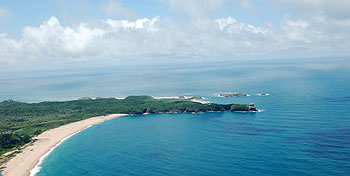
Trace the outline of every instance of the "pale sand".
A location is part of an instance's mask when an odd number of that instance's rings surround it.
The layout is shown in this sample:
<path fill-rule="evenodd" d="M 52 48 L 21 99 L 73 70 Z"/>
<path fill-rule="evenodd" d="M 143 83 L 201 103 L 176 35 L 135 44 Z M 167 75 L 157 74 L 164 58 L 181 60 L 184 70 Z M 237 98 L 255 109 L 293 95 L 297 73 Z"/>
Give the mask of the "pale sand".
<path fill-rule="evenodd" d="M 95 117 L 72 123 L 53 129 L 46 131 L 34 138 L 38 140 L 33 143 L 34 144 L 24 148 L 21 153 L 17 154 L 17 155 L 2 166 L 6 168 L 2 172 L 3 176 L 29 176 L 30 172 L 37 164 L 42 156 L 49 152 L 49 151 L 63 140 L 68 137 L 72 135 L 93 125 L 112 119 L 124 116 L 128 114 L 110 114 L 112 115 Z"/>
<path fill-rule="evenodd" d="M 191 99 L 192 102 L 195 102 L 203 104 L 209 104 L 210 102 L 196 99 Z"/>

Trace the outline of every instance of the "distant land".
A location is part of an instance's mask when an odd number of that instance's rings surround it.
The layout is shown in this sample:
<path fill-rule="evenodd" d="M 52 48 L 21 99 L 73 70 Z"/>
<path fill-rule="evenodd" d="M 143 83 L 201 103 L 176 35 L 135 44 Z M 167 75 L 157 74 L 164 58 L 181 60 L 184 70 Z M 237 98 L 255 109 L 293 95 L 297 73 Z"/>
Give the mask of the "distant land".
<path fill-rule="evenodd" d="M 245 97 L 250 96 L 249 94 L 241 93 L 221 93 L 217 95 L 220 97 L 225 97 L 223 98 L 232 97 Z M 259 93 L 255 95 L 262 96 L 267 96 L 270 94 L 264 93 Z"/>
<path fill-rule="evenodd" d="M 217 112 L 230 111 L 235 112 L 239 111 L 248 112 L 256 112 L 257 110 L 253 104 L 219 104 L 202 101 L 202 97 L 162 97 L 140 96 L 129 96 L 123 99 L 119 99 L 112 97 L 106 98 L 98 97 L 94 99 L 85 97 L 78 100 L 30 103 L 20 102 L 9 100 L 0 102 L 0 145 L 1 163 L 5 163 L 15 152 L 10 155 L 8 153 L 4 156 L 6 152 L 15 151 L 20 152 L 20 149 L 26 144 L 33 142 L 33 137 L 37 136 L 45 131 L 64 125 L 93 117 L 104 116 L 111 114 L 119 114 L 138 115 L 152 113 L 188 113 Z"/>
<path fill-rule="evenodd" d="M 248 94 L 238 93 L 222 93 L 218 95 L 220 96 L 218 97 L 239 97 L 250 96 Z"/>

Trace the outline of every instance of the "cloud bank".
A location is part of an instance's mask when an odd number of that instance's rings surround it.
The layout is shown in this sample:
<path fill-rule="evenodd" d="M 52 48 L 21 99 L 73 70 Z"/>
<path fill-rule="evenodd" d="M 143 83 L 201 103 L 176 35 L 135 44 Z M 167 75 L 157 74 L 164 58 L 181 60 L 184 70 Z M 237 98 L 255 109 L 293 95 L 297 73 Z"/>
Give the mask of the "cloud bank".
<path fill-rule="evenodd" d="M 23 29 L 19 39 L 10 38 L 6 33 L 0 34 L 0 64 L 35 63 L 54 63 L 107 60 L 127 61 L 131 58 L 136 60 L 147 58 L 158 60 L 182 58 L 196 59 L 205 58 L 228 59 L 251 57 L 269 57 L 322 56 L 327 55 L 334 56 L 350 54 L 350 13 L 341 9 L 350 7 L 346 0 L 340 5 L 330 5 L 331 1 L 323 0 L 319 1 L 307 0 L 300 0 L 288 2 L 300 16 L 296 15 L 292 18 L 287 15 L 279 26 L 269 25 L 258 26 L 244 23 L 231 16 L 213 19 L 205 15 L 225 2 L 217 0 L 198 7 L 196 0 L 186 1 L 189 6 L 181 7 L 181 1 L 168 0 L 170 7 L 185 14 L 186 20 L 177 20 L 167 17 L 163 18 L 158 16 L 151 18 L 142 18 L 134 20 L 124 20 L 116 18 L 103 19 L 93 23 L 82 22 L 71 26 L 63 26 L 55 16 L 50 18 L 39 26 L 28 26 Z M 111 2 L 104 7 L 105 12 L 111 14 L 115 13 L 121 16 L 127 16 L 133 14 L 117 3 Z M 249 1 L 239 1 L 247 8 L 254 8 L 254 4 Z"/>

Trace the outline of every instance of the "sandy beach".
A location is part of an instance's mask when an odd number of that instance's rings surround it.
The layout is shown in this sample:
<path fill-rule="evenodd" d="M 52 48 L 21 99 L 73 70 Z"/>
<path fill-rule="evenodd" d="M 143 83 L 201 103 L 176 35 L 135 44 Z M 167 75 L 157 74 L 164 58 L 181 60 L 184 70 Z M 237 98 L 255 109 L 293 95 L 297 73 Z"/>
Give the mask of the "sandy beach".
<path fill-rule="evenodd" d="M 195 102 L 203 104 L 209 104 L 210 102 L 196 99 L 191 99 L 192 102 Z"/>
<path fill-rule="evenodd" d="M 128 115 L 126 114 L 110 114 L 112 115 L 104 116 L 94 117 L 62 126 L 57 128 L 46 131 L 34 138 L 38 140 L 33 143 L 34 144 L 28 146 L 23 149 L 21 153 L 17 154 L 17 155 L 2 166 L 6 168 L 2 172 L 3 176 L 26 176 L 30 175 L 31 170 L 35 167 L 40 160 L 42 156 L 43 156 L 63 140 L 70 136 L 83 130 L 93 125 L 112 119 Z"/>

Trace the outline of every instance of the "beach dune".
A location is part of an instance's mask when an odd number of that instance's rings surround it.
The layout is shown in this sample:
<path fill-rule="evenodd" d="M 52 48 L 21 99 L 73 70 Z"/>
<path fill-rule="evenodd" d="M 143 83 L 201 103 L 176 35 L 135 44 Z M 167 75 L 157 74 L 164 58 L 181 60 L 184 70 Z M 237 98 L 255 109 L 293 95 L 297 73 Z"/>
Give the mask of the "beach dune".
<path fill-rule="evenodd" d="M 28 146 L 23 149 L 21 153 L 18 154 L 2 166 L 6 168 L 2 172 L 3 176 L 25 176 L 32 175 L 31 171 L 39 162 L 42 156 L 49 152 L 49 151 L 63 140 L 72 135 L 93 125 L 112 119 L 128 115 L 126 114 L 111 114 L 111 115 L 95 117 L 72 123 L 53 129 L 46 131 L 34 138 L 37 139 L 33 144 Z"/>

